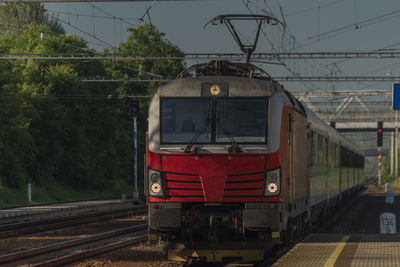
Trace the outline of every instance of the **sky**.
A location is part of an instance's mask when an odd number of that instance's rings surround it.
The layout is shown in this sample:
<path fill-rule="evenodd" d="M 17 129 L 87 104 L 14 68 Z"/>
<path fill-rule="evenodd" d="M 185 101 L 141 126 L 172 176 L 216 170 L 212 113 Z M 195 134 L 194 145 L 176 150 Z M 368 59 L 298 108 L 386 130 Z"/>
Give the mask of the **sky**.
<path fill-rule="evenodd" d="M 62 20 L 62 24 L 69 34 L 76 34 L 86 39 L 89 46 L 99 51 L 107 47 L 102 41 L 114 47 L 125 41 L 128 35 L 125 28 L 137 26 L 149 21 L 161 31 L 166 34 L 166 38 L 186 53 L 214 53 L 241 52 L 224 25 L 210 25 L 204 30 L 203 25 L 217 15 L 239 13 L 271 14 L 287 24 L 285 31 L 280 27 L 265 24 L 256 52 L 290 51 L 303 52 L 338 52 L 375 51 L 381 49 L 388 51 L 396 51 L 400 49 L 400 35 L 398 31 L 400 23 L 400 2 L 396 0 L 233 0 L 208 0 L 182 1 L 115 2 L 49 3 L 45 5 L 48 12 Z M 400 76 L 400 62 L 396 59 L 368 59 L 334 60 L 286 60 L 284 66 L 254 62 L 273 76 L 291 76 L 295 75 L 306 76 Z M 350 90 L 391 90 L 392 82 L 281 82 L 289 91 Z M 381 104 L 371 103 L 382 101 L 391 102 L 389 98 L 367 98 L 362 98 L 368 106 L 375 105 L 383 114 L 390 111 L 390 104 L 380 109 Z M 238 26 L 242 35 L 249 38 L 254 31 L 255 25 L 244 24 Z M 343 101 L 343 97 L 326 100 L 325 108 L 333 110 Z M 371 135 L 364 134 L 362 138 L 356 137 L 363 142 L 369 142 L 372 148 L 376 145 Z M 355 112 L 365 112 L 357 101 L 353 105 Z M 149 8 L 150 21 L 146 13 Z"/>
<path fill-rule="evenodd" d="M 204 30 L 203 25 L 216 15 L 234 13 L 253 13 L 264 14 L 268 12 L 287 24 L 285 31 L 279 26 L 264 25 L 263 30 L 266 36 L 261 36 L 256 52 L 288 51 L 293 48 L 298 52 L 345 51 L 369 51 L 386 48 L 400 49 L 400 37 L 396 34 L 400 20 L 400 3 L 395 0 L 326 0 L 322 1 L 312 0 L 269 0 L 199 0 L 197 1 L 158 1 L 136 2 L 117 2 L 49 3 L 45 5 L 49 13 L 61 19 L 68 33 L 80 35 L 89 41 L 88 45 L 100 51 L 107 47 L 102 41 L 116 47 L 121 42 L 126 41 L 127 36 L 126 27 L 140 25 L 144 22 L 150 22 L 145 10 L 149 9 L 151 23 L 161 31 L 166 33 L 166 37 L 186 53 L 205 52 L 241 52 L 224 25 L 210 25 Z M 400 74 L 400 64 L 394 59 L 353 59 L 351 60 L 308 60 L 286 61 L 286 66 L 266 64 L 260 65 L 273 76 L 289 76 L 296 73 L 302 76 L 325 76 L 334 74 L 340 76 L 379 76 Z M 392 82 L 370 83 L 338 83 L 287 83 L 286 87 L 294 91 L 323 89 L 330 90 L 367 89 L 389 89 Z M 238 25 L 242 33 L 247 37 L 254 32 L 255 25 Z M 297 44 L 293 47 L 293 35 Z M 68 23 L 82 30 L 70 27 Z M 96 36 L 97 40 L 89 35 Z"/>

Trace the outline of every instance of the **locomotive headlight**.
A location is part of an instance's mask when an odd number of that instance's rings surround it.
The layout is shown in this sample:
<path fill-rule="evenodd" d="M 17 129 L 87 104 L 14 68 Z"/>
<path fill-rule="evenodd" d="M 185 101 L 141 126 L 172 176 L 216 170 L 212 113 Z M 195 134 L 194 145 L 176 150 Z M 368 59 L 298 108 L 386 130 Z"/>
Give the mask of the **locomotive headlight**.
<path fill-rule="evenodd" d="M 269 193 L 276 193 L 278 189 L 278 187 L 276 183 L 271 182 L 271 184 L 270 182 L 267 186 L 267 189 Z"/>
<path fill-rule="evenodd" d="M 164 194 L 162 179 L 162 177 L 161 173 L 155 170 L 151 169 L 149 169 L 149 179 L 148 183 L 149 189 L 149 195 L 152 196 L 162 197 Z"/>
<path fill-rule="evenodd" d="M 153 183 L 151 186 L 151 191 L 156 194 L 157 194 L 161 192 L 161 184 L 159 183 Z"/>
<path fill-rule="evenodd" d="M 267 172 L 265 177 L 266 177 L 264 192 L 265 196 L 272 196 L 279 195 L 280 193 L 280 176 L 281 176 L 280 172 L 280 168 L 278 168 Z"/>
<path fill-rule="evenodd" d="M 219 86 L 217 85 L 213 85 L 210 87 L 210 91 L 211 95 L 216 96 L 220 94 L 221 90 Z"/>

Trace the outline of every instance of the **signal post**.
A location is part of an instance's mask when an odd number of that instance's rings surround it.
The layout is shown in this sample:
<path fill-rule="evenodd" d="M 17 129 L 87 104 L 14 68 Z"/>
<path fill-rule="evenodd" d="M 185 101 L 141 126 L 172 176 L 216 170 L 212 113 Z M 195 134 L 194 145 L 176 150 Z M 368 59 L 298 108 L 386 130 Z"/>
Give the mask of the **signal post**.
<path fill-rule="evenodd" d="M 383 122 L 381 121 L 379 121 L 377 126 L 377 137 L 378 155 L 378 182 L 379 186 L 382 184 L 381 179 L 381 149 L 383 142 Z"/>

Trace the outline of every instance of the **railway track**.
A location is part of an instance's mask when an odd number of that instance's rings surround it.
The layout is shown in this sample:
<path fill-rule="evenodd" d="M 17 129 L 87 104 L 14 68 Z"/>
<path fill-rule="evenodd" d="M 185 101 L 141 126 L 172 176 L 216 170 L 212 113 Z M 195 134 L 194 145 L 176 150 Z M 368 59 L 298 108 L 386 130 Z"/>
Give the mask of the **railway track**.
<path fill-rule="evenodd" d="M 108 210 L 82 213 L 74 215 L 49 218 L 19 223 L 7 224 L 0 225 L 0 267 L 4 264 L 7 266 L 17 266 L 29 264 L 37 264 L 37 266 L 59 266 L 89 257 L 101 254 L 106 252 L 135 244 L 147 240 L 147 222 L 144 222 L 147 212 L 147 205 L 137 205 L 132 207 L 113 210 Z"/>
<path fill-rule="evenodd" d="M 144 223 L 126 228 L 106 232 L 88 237 L 61 242 L 41 247 L 20 252 L 17 252 L 4 255 L 0 255 L 0 264 L 9 264 L 16 266 L 27 263 L 34 264 L 30 266 L 60 266 L 108 252 L 117 249 L 137 244 L 147 240 L 147 223 Z M 76 248 L 73 250 L 69 250 L 70 254 L 61 257 L 58 251 L 65 255 L 66 249 Z M 95 245 L 94 248 L 87 245 Z"/>
<path fill-rule="evenodd" d="M 101 211 L 84 213 L 76 215 L 70 216 L 65 216 L 38 220 L 19 223 L 8 224 L 4 225 L 0 225 L 0 238 L 14 237 L 17 236 L 45 231 L 83 224 L 86 223 L 102 221 L 126 216 L 128 214 L 132 216 L 143 214 L 147 213 L 147 205 L 138 205 L 133 207 L 114 210 Z"/>

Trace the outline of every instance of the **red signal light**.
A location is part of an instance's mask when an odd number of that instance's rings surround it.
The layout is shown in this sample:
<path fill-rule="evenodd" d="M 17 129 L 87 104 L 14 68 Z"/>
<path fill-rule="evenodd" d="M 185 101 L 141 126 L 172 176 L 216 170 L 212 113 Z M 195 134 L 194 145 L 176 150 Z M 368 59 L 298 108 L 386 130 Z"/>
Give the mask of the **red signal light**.
<path fill-rule="evenodd" d="M 377 133 L 377 145 L 378 147 L 382 147 L 383 143 L 383 123 L 382 121 L 378 121 L 377 130 L 378 130 Z"/>

